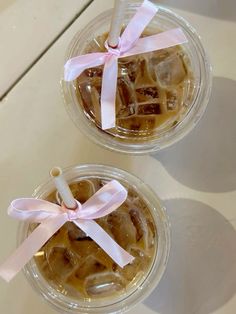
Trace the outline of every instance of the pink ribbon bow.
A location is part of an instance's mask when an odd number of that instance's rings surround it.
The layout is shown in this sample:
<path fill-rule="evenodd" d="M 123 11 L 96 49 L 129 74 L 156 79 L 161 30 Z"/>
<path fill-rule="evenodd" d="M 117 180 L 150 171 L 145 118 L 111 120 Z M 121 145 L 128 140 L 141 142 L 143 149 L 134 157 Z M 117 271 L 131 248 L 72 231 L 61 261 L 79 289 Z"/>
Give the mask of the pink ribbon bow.
<path fill-rule="evenodd" d="M 82 205 L 77 201 L 78 206 L 76 210 L 70 210 L 63 206 L 57 205 L 44 200 L 31 198 L 16 199 L 12 202 L 8 210 L 8 214 L 14 218 L 32 223 L 36 222 L 40 224 L 4 263 L 0 267 L 0 275 L 4 280 L 9 281 L 15 276 L 43 245 L 49 240 L 51 236 L 59 230 L 66 222 L 71 221 L 83 231 L 99 245 L 121 268 L 132 262 L 134 258 L 114 241 L 93 219 L 96 219 L 107 215 L 119 207 L 127 199 L 127 191 L 118 181 L 114 180 L 104 186 Z"/>
<path fill-rule="evenodd" d="M 186 43 L 187 39 L 183 32 L 180 28 L 172 29 L 155 35 L 139 38 L 145 28 L 157 12 L 158 10 L 156 6 L 147 0 L 145 0 L 127 26 L 122 34 L 117 48 L 110 48 L 106 42 L 105 45 L 107 52 L 101 53 L 91 53 L 75 57 L 67 61 L 64 67 L 64 81 L 71 81 L 77 78 L 85 69 L 98 66 L 104 64 L 103 76 L 101 94 L 101 115 L 102 129 L 107 129 L 115 127 L 115 117 L 116 119 L 115 105 L 117 80 L 118 66 L 118 58 L 121 58 L 138 54 L 149 52 L 166 48 L 181 44 Z"/>

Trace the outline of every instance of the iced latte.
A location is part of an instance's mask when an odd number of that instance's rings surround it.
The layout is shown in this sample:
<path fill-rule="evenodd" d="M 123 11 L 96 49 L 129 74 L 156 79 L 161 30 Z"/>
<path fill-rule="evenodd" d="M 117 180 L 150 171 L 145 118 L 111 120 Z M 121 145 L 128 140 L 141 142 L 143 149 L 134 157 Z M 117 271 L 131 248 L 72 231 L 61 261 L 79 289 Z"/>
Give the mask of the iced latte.
<path fill-rule="evenodd" d="M 124 58 L 120 58 L 118 63 L 119 67 L 118 72 L 116 100 L 116 127 L 105 132 L 122 141 L 135 142 L 141 142 L 158 137 L 165 131 L 176 125 L 189 108 L 192 101 L 193 93 L 194 79 L 190 64 L 188 57 L 180 45 L 169 48 Z M 101 129 L 101 106 L 100 101 L 102 81 L 103 66 L 86 69 L 78 78 L 76 82 L 77 96 L 86 116 Z M 104 43 L 107 38 L 107 33 L 96 38 L 89 44 L 86 52 L 105 52 Z"/>
<path fill-rule="evenodd" d="M 141 196 L 134 189 L 128 188 L 128 197 L 124 203 L 116 210 L 110 214 L 102 218 L 97 219 L 96 222 L 123 248 L 135 257 L 134 261 L 123 268 L 119 267 L 97 244 L 75 225 L 71 222 L 67 222 L 41 249 L 35 256 L 36 263 L 40 271 L 48 282 L 58 291 L 68 296 L 79 298 L 100 298 L 124 293 L 135 285 L 149 270 L 152 264 L 157 247 L 158 232 L 149 208 Z M 70 187 L 75 198 L 82 203 L 88 199 L 100 188 L 107 182 L 98 178 L 93 179 L 79 180 L 71 184 Z M 61 200 L 57 192 L 53 192 L 48 196 L 47 200 L 60 204 Z"/>
<path fill-rule="evenodd" d="M 209 99 L 212 83 L 210 63 L 199 36 L 193 27 L 186 21 L 175 13 L 160 6 L 158 12 L 147 26 L 142 36 L 155 34 L 177 28 L 181 28 L 188 41 L 184 44 L 143 54 L 118 59 L 119 72 L 117 79 L 117 86 L 115 106 L 116 112 L 116 125 L 113 129 L 101 130 L 101 106 L 100 102 L 103 66 L 86 69 L 78 78 L 70 82 L 62 82 L 63 94 L 68 113 L 75 124 L 85 135 L 98 144 L 115 151 L 126 153 L 141 154 L 160 150 L 175 143 L 189 133 L 202 117 Z M 111 11 L 107 11 L 90 21 L 83 29 L 76 33 L 67 50 L 65 63 L 70 59 L 91 52 L 106 52 L 104 45 L 110 25 L 111 17 Z M 124 26 L 128 24 L 139 6 L 139 3 L 133 3 L 128 6 L 123 18 Z"/>

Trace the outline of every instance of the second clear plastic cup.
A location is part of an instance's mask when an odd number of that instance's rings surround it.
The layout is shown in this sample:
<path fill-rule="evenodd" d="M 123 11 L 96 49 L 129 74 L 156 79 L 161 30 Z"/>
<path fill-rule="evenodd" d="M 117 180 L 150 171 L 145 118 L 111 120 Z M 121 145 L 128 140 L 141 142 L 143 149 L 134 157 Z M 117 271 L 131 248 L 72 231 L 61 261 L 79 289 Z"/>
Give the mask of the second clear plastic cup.
<path fill-rule="evenodd" d="M 170 229 L 165 210 L 161 205 L 158 198 L 146 184 L 136 177 L 122 170 L 106 166 L 89 164 L 65 169 L 64 175 L 71 187 L 74 194 L 83 190 L 86 195 L 89 189 L 87 183 L 93 181 L 95 185 L 115 179 L 129 190 L 129 199 L 119 213 L 115 211 L 108 222 L 111 227 L 108 231 L 133 254 L 138 254 L 133 266 L 126 266 L 123 270 L 112 264 L 113 278 L 119 278 L 118 284 L 118 290 L 114 289 L 115 282 L 107 281 L 107 268 L 111 262 L 102 250 L 96 247 L 94 242 L 79 233 L 77 229 L 63 228 L 46 244 L 46 248 L 40 250 L 24 269 L 25 275 L 35 290 L 60 313 L 120 313 L 128 310 L 146 297 L 160 281 L 166 267 L 170 248 Z M 152 248 L 150 256 L 145 255 L 141 256 L 143 249 L 138 249 L 127 243 L 134 232 L 139 248 L 143 248 L 142 228 L 145 224 L 150 229 L 149 234 L 155 235 L 150 244 Z M 33 197 L 44 199 L 50 199 L 55 191 L 54 183 L 50 180 L 38 187 Z M 19 233 L 20 242 L 25 239 L 32 230 L 32 225 L 22 223 Z M 88 290 L 85 297 L 81 288 L 81 281 L 84 275 L 91 281 L 92 274 L 92 291 Z M 140 273 L 132 274 L 135 265 L 140 268 L 148 257 L 149 262 Z M 152 218 L 142 222 L 143 218 L 138 213 L 138 208 L 144 213 L 148 210 L 147 216 Z M 98 273 L 105 278 L 98 287 L 95 277 Z M 78 293 L 72 296 L 68 287 L 72 285 Z M 66 282 L 62 281 L 57 281 L 65 275 L 67 276 Z M 94 260 L 90 249 L 95 250 L 96 255 Z M 119 289 L 124 279 L 129 282 Z M 85 263 L 80 264 L 84 258 L 86 251 L 89 257 L 85 257 Z M 99 288 L 102 293 L 105 289 L 108 295 L 99 294 Z M 124 225 L 130 220 L 130 229 Z M 145 210 L 141 210 L 141 205 L 145 203 Z M 131 199 L 132 206 L 128 205 Z M 57 274 L 54 280 L 53 274 Z M 92 273 L 88 273 L 89 268 Z M 106 290 L 106 285 L 110 288 Z M 127 214 L 127 205 L 129 209 Z M 85 284 L 89 282 L 85 280 Z"/>

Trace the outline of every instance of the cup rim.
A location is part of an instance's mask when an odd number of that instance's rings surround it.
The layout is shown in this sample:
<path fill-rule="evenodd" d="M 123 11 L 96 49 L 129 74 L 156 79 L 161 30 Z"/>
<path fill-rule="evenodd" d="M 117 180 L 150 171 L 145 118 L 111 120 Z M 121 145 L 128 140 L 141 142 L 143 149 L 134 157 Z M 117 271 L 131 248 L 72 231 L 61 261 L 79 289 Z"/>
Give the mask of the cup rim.
<path fill-rule="evenodd" d="M 87 118 L 83 111 L 75 94 L 73 82 L 66 82 L 61 79 L 61 89 L 65 105 L 67 112 L 74 123 L 80 130 L 94 142 L 99 145 L 113 151 L 130 154 L 144 154 L 157 151 L 167 147 L 179 141 L 192 130 L 199 121 L 205 110 L 210 97 L 212 85 L 212 71 L 208 56 L 195 29 L 183 18 L 168 8 L 157 5 L 159 9 L 158 14 L 168 20 L 181 27 L 192 44 L 198 57 L 199 69 L 199 74 L 201 78 L 194 97 L 193 102 L 189 108 L 188 111 L 175 127 L 168 130 L 162 136 L 143 142 L 136 143 L 124 142 L 109 134 L 101 130 L 91 121 Z M 94 20 L 86 25 L 83 29 L 76 33 L 71 41 L 67 50 L 65 61 L 71 58 L 73 50 L 83 33 L 91 31 L 94 26 Z M 100 21 L 99 25 L 110 16 L 112 10 L 110 9 L 97 16 Z M 140 5 L 135 2 L 130 5 L 129 10 L 135 9 Z"/>
<path fill-rule="evenodd" d="M 37 269 L 36 264 L 33 259 L 26 265 L 23 271 L 27 279 L 33 288 L 58 311 L 64 313 L 117 313 L 124 312 L 140 302 L 149 295 L 159 282 L 166 268 L 170 249 L 170 226 L 168 217 L 165 208 L 161 205 L 160 200 L 156 194 L 141 180 L 137 177 L 123 170 L 109 166 L 93 164 L 82 164 L 84 165 L 68 167 L 64 169 L 64 173 L 65 177 L 74 171 L 77 171 L 76 176 L 80 177 L 79 174 L 84 175 L 90 171 L 95 171 L 95 175 L 105 176 L 108 175 L 112 178 L 124 181 L 136 188 L 138 192 L 142 194 L 146 202 L 148 196 L 148 207 L 153 210 L 151 213 L 157 225 L 158 239 L 158 246 L 154 260 L 150 269 L 141 283 L 141 285 L 132 290 L 127 296 L 122 296 L 111 303 L 92 307 L 87 304 L 82 305 L 80 300 L 77 304 L 70 298 L 70 302 L 65 304 L 63 298 L 60 299 L 61 294 L 56 293 L 54 288 L 50 286 Z M 53 186 L 52 180 L 50 179 L 38 187 L 33 194 L 34 197 L 42 197 L 44 189 Z M 18 237 L 21 241 L 26 237 L 28 226 L 27 224 L 20 224 L 19 233 L 20 237 Z M 47 286 L 47 290 L 45 292 L 45 286 Z"/>

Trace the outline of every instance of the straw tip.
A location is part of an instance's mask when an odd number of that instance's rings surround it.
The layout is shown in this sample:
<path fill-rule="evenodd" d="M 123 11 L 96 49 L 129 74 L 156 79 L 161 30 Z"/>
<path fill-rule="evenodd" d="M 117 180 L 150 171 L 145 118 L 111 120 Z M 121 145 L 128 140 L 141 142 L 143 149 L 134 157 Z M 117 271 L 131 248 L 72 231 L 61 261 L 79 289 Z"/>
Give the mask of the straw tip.
<path fill-rule="evenodd" d="M 62 169 L 59 167 L 53 167 L 50 171 L 50 176 L 54 178 L 56 177 L 60 177 L 58 176 L 62 175 Z"/>

